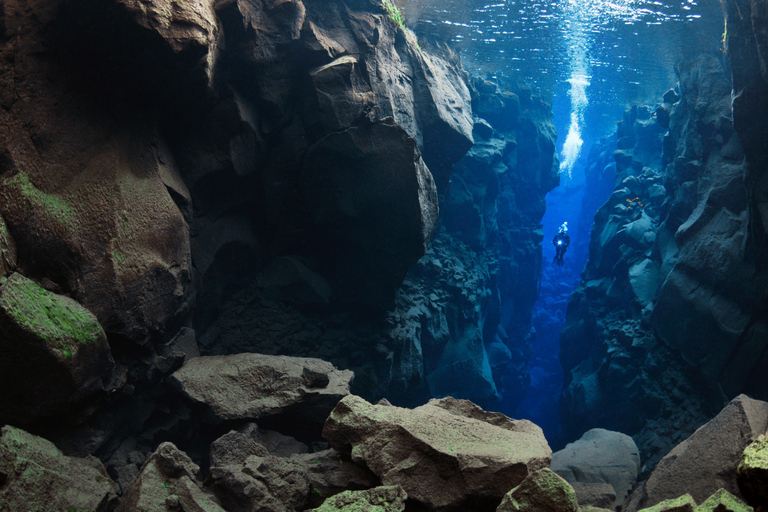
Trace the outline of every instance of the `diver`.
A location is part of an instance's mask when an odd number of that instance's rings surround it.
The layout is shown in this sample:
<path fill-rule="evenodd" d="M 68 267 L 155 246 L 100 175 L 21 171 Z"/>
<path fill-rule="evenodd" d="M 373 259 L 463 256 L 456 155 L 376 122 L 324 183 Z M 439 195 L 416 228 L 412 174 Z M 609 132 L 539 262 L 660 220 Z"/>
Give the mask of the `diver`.
<path fill-rule="evenodd" d="M 566 251 L 570 243 L 570 238 L 566 231 L 568 231 L 567 222 L 564 222 L 560 227 L 558 232 L 553 239 L 552 242 L 556 249 L 556 253 L 553 262 L 554 265 L 562 267 L 564 263 L 563 258 Z"/>

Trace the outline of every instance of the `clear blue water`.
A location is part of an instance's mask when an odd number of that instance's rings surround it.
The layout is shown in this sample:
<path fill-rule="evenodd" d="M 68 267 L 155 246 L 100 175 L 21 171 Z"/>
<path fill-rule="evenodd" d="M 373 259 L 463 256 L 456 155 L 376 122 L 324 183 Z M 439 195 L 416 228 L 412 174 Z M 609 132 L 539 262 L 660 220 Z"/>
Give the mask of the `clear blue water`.
<path fill-rule="evenodd" d="M 503 411 L 531 419 L 542 427 L 554 448 L 563 444 L 560 428 L 559 400 L 563 377 L 559 361 L 559 333 L 564 323 L 568 296 L 578 284 L 581 270 L 586 262 L 591 225 L 583 225 L 595 212 L 581 212 L 584 196 L 591 193 L 584 185 L 585 156 L 598 138 L 614 133 L 623 112 L 630 104 L 657 104 L 665 91 L 676 85 L 675 65 L 682 60 L 703 53 L 721 52 L 724 24 L 720 2 L 716 0 L 498 0 L 489 2 L 473 0 L 400 0 L 408 24 L 421 39 L 446 41 L 461 54 L 465 68 L 480 74 L 505 76 L 532 85 L 538 95 L 552 103 L 561 165 L 561 186 L 547 195 L 547 212 L 542 221 L 544 233 L 544 267 L 542 271 L 541 294 L 533 315 L 533 325 L 538 335 L 529 364 L 531 387 L 516 411 Z M 572 243 L 563 268 L 556 268 L 550 263 L 555 252 L 548 243 L 565 220 L 571 228 Z"/>
<path fill-rule="evenodd" d="M 675 83 L 674 65 L 682 58 L 702 52 L 720 52 L 724 24 L 720 2 L 716 0 L 501 0 L 489 1 L 467 0 L 398 0 L 406 15 L 408 25 L 422 38 L 446 41 L 461 53 L 465 67 L 476 72 L 509 76 L 533 86 L 544 99 L 553 102 L 561 148 L 567 135 L 573 109 L 587 128 L 581 135 L 584 142 L 612 131 L 625 106 L 641 102 L 653 102 Z M 576 95 L 576 101 L 571 101 L 571 91 Z"/>

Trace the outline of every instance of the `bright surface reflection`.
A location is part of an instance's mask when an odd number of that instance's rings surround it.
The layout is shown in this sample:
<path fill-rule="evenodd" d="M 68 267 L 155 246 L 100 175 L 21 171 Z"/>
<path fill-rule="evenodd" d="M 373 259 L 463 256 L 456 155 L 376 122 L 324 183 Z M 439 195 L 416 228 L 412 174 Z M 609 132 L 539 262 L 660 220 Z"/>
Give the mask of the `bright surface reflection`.
<path fill-rule="evenodd" d="M 723 26 L 722 12 L 718 0 L 509 0 L 488 2 L 479 0 L 398 0 L 406 12 L 408 23 L 421 38 L 449 41 L 461 50 L 466 67 L 491 74 L 507 75 L 533 85 L 549 99 L 572 88 L 574 48 L 583 53 L 587 70 L 583 75 L 589 77 L 589 109 L 600 111 L 602 105 L 616 106 L 656 98 L 675 82 L 674 65 L 684 55 L 705 51 L 718 52 Z"/>

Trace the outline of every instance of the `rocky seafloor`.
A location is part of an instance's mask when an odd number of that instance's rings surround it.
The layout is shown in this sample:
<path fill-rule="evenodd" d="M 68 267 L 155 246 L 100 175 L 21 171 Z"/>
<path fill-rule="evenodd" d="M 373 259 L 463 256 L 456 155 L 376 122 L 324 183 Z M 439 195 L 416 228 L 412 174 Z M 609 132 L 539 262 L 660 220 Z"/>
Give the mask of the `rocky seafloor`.
<path fill-rule="evenodd" d="M 527 364 L 536 336 L 531 319 L 539 290 L 544 195 L 559 183 L 551 107 L 524 85 L 470 75 L 448 46 L 418 41 L 374 0 L 4 0 L 0 10 L 0 511 L 207 510 L 572 511 L 581 510 L 764 510 L 768 505 L 764 433 L 768 427 L 766 348 L 768 344 L 768 155 L 763 136 L 768 130 L 767 3 L 759 0 L 728 0 L 726 55 L 694 57 L 678 69 L 679 83 L 655 106 L 628 109 L 615 137 L 593 150 L 592 180 L 609 189 L 615 165 L 615 190 L 595 218 L 589 261 L 569 305 L 562 340 L 564 429 L 573 443 L 553 454 L 539 426 L 491 410 L 514 411 L 530 385 Z"/>

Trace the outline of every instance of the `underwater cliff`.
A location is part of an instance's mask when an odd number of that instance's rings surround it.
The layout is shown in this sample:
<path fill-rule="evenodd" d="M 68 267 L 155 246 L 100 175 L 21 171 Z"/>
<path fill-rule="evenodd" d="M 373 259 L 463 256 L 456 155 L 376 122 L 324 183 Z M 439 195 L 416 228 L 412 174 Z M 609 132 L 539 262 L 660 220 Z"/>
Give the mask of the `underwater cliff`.
<path fill-rule="evenodd" d="M 763 0 L 726 0 L 723 53 L 687 56 L 675 69 L 676 82 L 654 104 L 628 106 L 615 132 L 598 139 L 582 160 L 585 188 L 567 274 L 552 268 L 544 256 L 546 196 L 561 184 L 555 114 L 548 94 L 507 73 L 483 73 L 443 40 L 415 34 L 401 2 L 364 0 L 0 0 L 0 510 L 444 511 L 762 510 L 766 505 L 763 444 L 768 424 L 768 121 L 768 4 Z M 530 361 L 547 356 L 563 365 L 564 389 L 543 369 Z M 543 428 L 514 413 L 537 409 L 554 423 Z M 581 273 L 574 293 L 563 282 Z"/>

